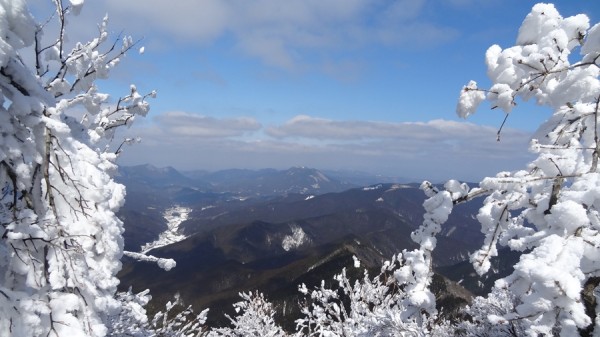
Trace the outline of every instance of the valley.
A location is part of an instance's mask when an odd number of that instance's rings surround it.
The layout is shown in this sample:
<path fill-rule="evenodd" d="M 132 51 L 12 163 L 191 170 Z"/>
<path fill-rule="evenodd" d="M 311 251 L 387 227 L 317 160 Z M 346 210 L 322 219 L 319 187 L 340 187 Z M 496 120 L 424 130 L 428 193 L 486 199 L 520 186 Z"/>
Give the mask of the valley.
<path fill-rule="evenodd" d="M 185 239 L 185 235 L 181 234 L 180 229 L 180 224 L 188 219 L 189 214 L 192 210 L 191 208 L 174 205 L 164 211 L 163 216 L 167 224 L 167 228 L 164 232 L 160 233 L 158 238 L 154 241 L 143 245 L 141 248 L 141 253 L 147 253 L 154 249 L 176 243 Z"/>
<path fill-rule="evenodd" d="M 361 266 L 375 275 L 383 262 L 404 249 L 412 249 L 416 247 L 410 236 L 422 220 L 424 195 L 415 183 L 391 182 L 363 186 L 348 179 L 340 180 L 314 169 L 296 168 L 282 171 L 270 170 L 252 171 L 240 170 L 212 173 L 182 174 L 173 169 L 160 169 L 146 165 L 135 168 L 125 168 L 119 181 L 127 186 L 128 198 L 121 214 L 126 227 L 125 238 L 134 238 L 125 245 L 130 250 L 176 261 L 178 266 L 167 272 L 150 263 L 138 262 L 125 257 L 120 277 L 122 290 L 132 287 L 135 292 L 149 289 L 153 297 L 149 309 L 159 308 L 177 292 L 186 304 L 191 304 L 198 310 L 210 308 L 209 325 L 228 324 L 222 313 L 233 313 L 232 303 L 238 302 L 238 292 L 256 290 L 264 292 L 275 306 L 280 322 L 289 328 L 293 326 L 293 319 L 299 315 L 296 304 L 299 300 L 298 285 L 317 286 L 322 280 L 333 283 L 332 277 L 344 268 L 357 278 L 363 270 L 354 268 L 353 256 L 359 259 Z M 473 270 L 465 260 L 483 241 L 474 215 L 478 208 L 476 203 L 457 206 L 438 238 L 434 259 L 440 289 L 462 288 L 449 280 L 465 282 L 471 289 L 438 295 L 450 299 L 439 303 L 465 303 L 467 295 L 489 287 L 491 283 L 471 282 Z"/>

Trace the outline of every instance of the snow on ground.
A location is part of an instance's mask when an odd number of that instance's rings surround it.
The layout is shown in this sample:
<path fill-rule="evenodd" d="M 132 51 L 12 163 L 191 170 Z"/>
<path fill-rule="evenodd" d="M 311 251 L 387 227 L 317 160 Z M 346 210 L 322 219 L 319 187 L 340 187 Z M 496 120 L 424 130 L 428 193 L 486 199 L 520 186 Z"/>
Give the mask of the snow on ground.
<path fill-rule="evenodd" d="M 141 253 L 145 254 L 153 249 L 171 244 L 184 240 L 186 236 L 179 233 L 179 227 L 181 223 L 187 220 L 192 209 L 185 207 L 176 205 L 166 210 L 163 214 L 164 219 L 167 221 L 167 230 L 160 234 L 158 239 L 153 242 L 148 243 L 142 246 Z"/>
<path fill-rule="evenodd" d="M 306 234 L 302 229 L 303 228 L 293 225 L 291 227 L 292 235 L 286 235 L 282 241 L 282 248 L 286 251 L 290 251 L 291 249 L 295 249 L 299 247 L 304 243 L 310 240 Z"/>
<path fill-rule="evenodd" d="M 316 182 L 322 181 L 326 182 L 330 182 L 330 179 L 328 178 L 320 172 L 316 172 L 316 176 L 314 175 L 310 175 L 311 178 Z"/>
<path fill-rule="evenodd" d="M 394 191 L 399 189 L 403 189 L 412 188 L 412 186 L 403 184 L 394 184 L 385 192 L 389 192 Z"/>
<path fill-rule="evenodd" d="M 363 190 L 364 191 L 376 190 L 381 188 L 384 187 L 380 184 L 377 185 L 364 187 Z"/>

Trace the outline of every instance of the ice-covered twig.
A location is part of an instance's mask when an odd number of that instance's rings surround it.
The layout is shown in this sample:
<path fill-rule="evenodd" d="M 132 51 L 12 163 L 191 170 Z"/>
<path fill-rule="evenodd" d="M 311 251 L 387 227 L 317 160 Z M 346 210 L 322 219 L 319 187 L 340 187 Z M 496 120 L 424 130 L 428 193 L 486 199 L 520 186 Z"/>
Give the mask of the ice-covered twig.
<path fill-rule="evenodd" d="M 138 261 L 153 262 L 157 263 L 158 266 L 166 271 L 168 271 L 176 266 L 175 260 L 171 259 L 160 258 L 150 255 L 127 251 L 123 251 L 124 255 L 132 258 Z"/>

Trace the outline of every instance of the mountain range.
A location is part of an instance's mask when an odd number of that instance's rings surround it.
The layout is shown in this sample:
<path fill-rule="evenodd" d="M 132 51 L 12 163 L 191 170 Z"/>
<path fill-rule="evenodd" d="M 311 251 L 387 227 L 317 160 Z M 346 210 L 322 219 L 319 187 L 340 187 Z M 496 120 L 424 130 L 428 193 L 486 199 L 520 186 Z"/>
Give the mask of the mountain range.
<path fill-rule="evenodd" d="M 290 327 L 297 316 L 298 284 L 316 286 L 323 280 L 330 280 L 345 267 L 352 269 L 354 255 L 373 276 L 385 260 L 405 249 L 416 248 L 409 235 L 422 222 L 424 194 L 417 185 L 385 182 L 367 186 L 359 186 L 347 180 L 339 180 L 313 168 L 292 168 L 288 170 L 229 170 L 212 173 L 198 171 L 182 173 L 172 168 L 157 168 L 146 165 L 123 168 L 118 179 L 127 186 L 127 202 L 120 214 L 125 224 L 126 249 L 136 251 L 145 243 L 155 240 L 167 225 L 162 215 L 169 206 L 177 205 L 191 209 L 188 216 L 177 228 L 183 240 L 149 251 L 153 256 L 176 259 L 177 267 L 167 273 L 156 266 L 125 259 L 120 276 L 122 290 L 132 286 L 135 291 L 150 289 L 154 299 L 151 305 L 160 306 L 178 292 L 185 302 L 199 309 L 211 307 L 210 324 L 226 324 L 223 314 L 229 312 L 240 291 L 261 290 L 273 302 L 283 323 Z M 456 207 L 438 238 L 434 259 L 441 288 L 461 288 L 448 279 L 461 280 L 473 273 L 464 259 L 483 242 L 475 216 L 479 204 L 465 204 Z M 466 302 L 465 293 L 444 294 L 457 303 Z M 489 287 L 489 284 L 469 283 L 474 288 Z M 357 276 L 363 273 L 354 269 Z"/>

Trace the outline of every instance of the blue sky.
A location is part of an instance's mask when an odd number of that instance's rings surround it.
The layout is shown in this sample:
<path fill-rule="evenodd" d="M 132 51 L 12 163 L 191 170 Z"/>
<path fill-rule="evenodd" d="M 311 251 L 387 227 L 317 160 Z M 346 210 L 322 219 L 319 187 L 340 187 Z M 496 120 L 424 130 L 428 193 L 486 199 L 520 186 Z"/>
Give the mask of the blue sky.
<path fill-rule="evenodd" d="M 240 0 L 119 0 L 87 1 L 80 16 L 72 21 L 71 39 L 81 40 L 93 35 L 96 23 L 107 12 L 110 18 L 110 27 L 117 34 L 122 31 L 136 38 L 143 38 L 144 54 L 131 53 L 110 80 L 98 84 L 116 98 L 134 82 L 142 93 L 157 89 L 158 97 L 153 101 L 150 115 L 128 131 L 128 135 L 142 136 L 143 142 L 127 149 L 119 161 L 125 165 L 147 163 L 184 169 L 208 169 L 306 166 L 324 169 L 349 169 L 410 178 L 440 180 L 451 178 L 474 180 L 501 171 L 522 168 L 530 157 L 526 150 L 530 135 L 550 111 L 525 103 L 512 112 L 500 143 L 496 141 L 496 131 L 503 119 L 503 113 L 484 105 L 477 114 L 467 121 L 458 118 L 454 111 L 461 86 L 473 79 L 486 86 L 484 53 L 493 43 L 507 48 L 513 44 L 520 24 L 535 2 L 518 0 Z M 565 0 L 554 2 L 563 17 L 586 12 L 593 23 L 600 21 L 600 4 L 596 1 Z"/>

